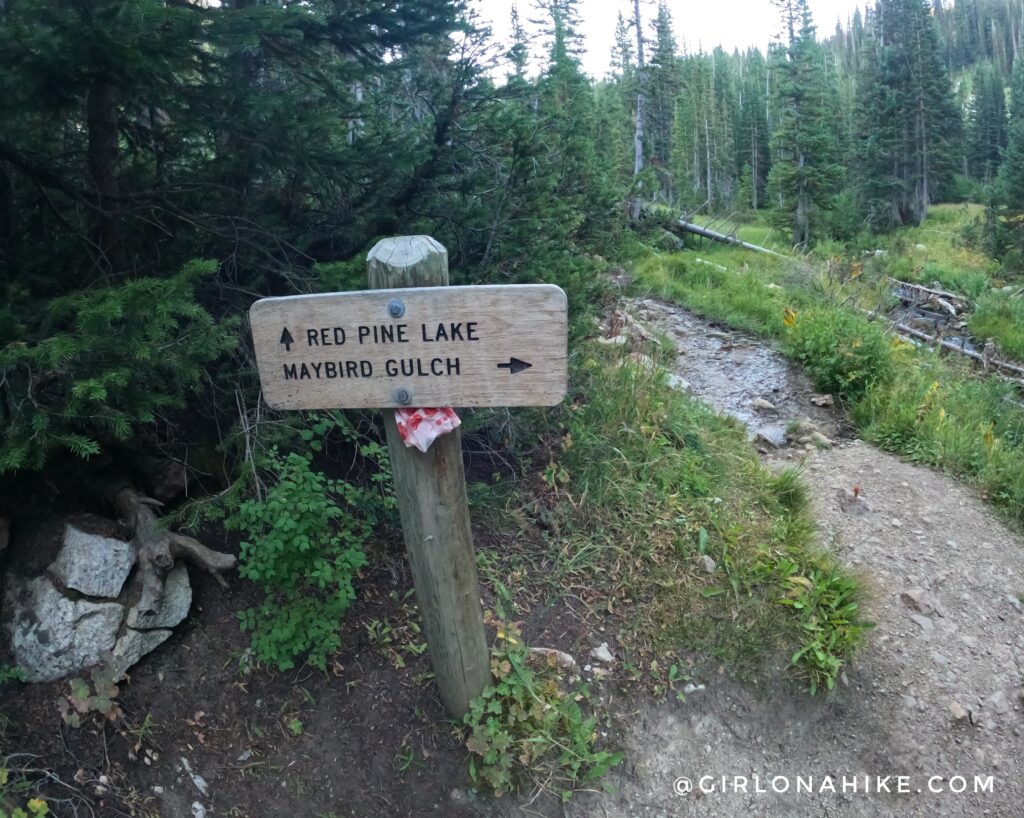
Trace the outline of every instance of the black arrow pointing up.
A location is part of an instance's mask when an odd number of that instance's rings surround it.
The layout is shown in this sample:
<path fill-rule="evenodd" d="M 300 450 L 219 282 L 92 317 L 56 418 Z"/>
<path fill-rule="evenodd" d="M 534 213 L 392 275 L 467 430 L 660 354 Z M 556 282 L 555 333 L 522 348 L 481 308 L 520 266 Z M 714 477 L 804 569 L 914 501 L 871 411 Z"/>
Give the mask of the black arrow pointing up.
<path fill-rule="evenodd" d="M 286 345 L 286 351 L 290 352 L 290 347 L 294 340 L 286 326 L 282 332 L 280 339 L 280 343 Z"/>
<path fill-rule="evenodd" d="M 511 357 L 507 363 L 501 363 L 497 364 L 497 368 L 504 368 L 509 370 L 511 374 L 516 374 L 524 370 L 532 367 L 531 363 L 526 362 L 514 357 Z"/>

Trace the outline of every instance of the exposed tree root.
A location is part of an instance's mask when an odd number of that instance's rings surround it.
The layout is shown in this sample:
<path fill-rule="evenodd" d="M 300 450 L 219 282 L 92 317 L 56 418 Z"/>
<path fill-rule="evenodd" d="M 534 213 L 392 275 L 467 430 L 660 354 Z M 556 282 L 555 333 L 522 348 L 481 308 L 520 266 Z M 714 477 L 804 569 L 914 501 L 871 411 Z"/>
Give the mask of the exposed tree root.
<path fill-rule="evenodd" d="M 154 613 L 160 609 L 164 591 L 164 578 L 176 559 L 182 558 L 202 568 L 211 574 L 223 588 L 228 586 L 222 574 L 236 565 L 234 556 L 210 549 L 191 537 L 170 531 L 160 525 L 154 509 L 162 507 L 162 503 L 146 496 L 129 487 L 123 487 L 114 493 L 113 502 L 119 516 L 132 530 L 132 543 L 136 550 L 142 584 L 142 594 L 138 604 L 140 613 Z"/>

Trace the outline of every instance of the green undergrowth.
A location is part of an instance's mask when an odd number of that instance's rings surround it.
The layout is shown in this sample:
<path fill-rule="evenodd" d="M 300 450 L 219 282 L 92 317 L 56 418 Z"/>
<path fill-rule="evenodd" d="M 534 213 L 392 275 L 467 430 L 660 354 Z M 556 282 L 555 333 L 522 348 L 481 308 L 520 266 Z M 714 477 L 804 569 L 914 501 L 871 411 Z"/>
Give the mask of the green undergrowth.
<path fill-rule="evenodd" d="M 983 339 L 991 338 L 996 341 L 1001 352 L 1019 361 L 1024 361 L 1024 296 L 1013 296 L 1001 291 L 986 293 L 979 298 L 969 320 L 970 331 L 975 337 Z"/>
<path fill-rule="evenodd" d="M 589 711 L 589 688 L 580 682 L 566 686 L 554 660 L 530 655 L 517 624 L 504 617 L 496 618 L 487 613 L 484 619 L 497 630 L 491 654 L 492 683 L 473 702 L 464 720 L 468 730 L 467 747 L 470 753 L 469 772 L 473 783 L 498 796 L 516 791 L 531 783 L 535 788 L 555 793 L 565 802 L 579 788 L 599 779 L 622 760 L 622 754 L 599 746 L 596 715 Z"/>
<path fill-rule="evenodd" d="M 995 378 L 985 377 L 954 356 L 942 357 L 899 340 L 861 310 L 884 304 L 884 277 L 893 271 L 888 266 L 822 260 L 815 270 L 807 259 L 790 262 L 790 273 L 783 272 L 786 261 L 751 259 L 748 268 L 723 273 L 696 262 L 691 253 L 650 256 L 636 264 L 639 287 L 709 317 L 774 339 L 785 353 L 803 364 L 818 389 L 834 393 L 843 400 L 865 439 L 909 459 L 935 466 L 972 481 L 1017 524 L 1024 524 L 1024 413 L 1011 387 Z M 1015 311 L 1000 318 L 1019 332 Z M 1008 329 L 1003 337 L 1016 337 Z M 718 262 L 723 255 L 708 256 Z"/>
<path fill-rule="evenodd" d="M 620 639 L 630 656 L 629 662 L 660 686 L 671 686 L 681 675 L 671 658 L 686 654 L 711 656 L 750 678 L 780 658 L 813 690 L 832 688 L 840 669 L 859 644 L 867 626 L 860 616 L 857 580 L 839 568 L 832 555 L 817 545 L 800 476 L 790 470 L 776 476 L 763 468 L 748 444 L 744 429 L 666 385 L 663 372 L 643 356 L 659 354 L 655 346 L 610 349 L 592 342 L 578 347 L 573 365 L 571 400 L 564 409 L 544 416 L 551 460 L 543 471 L 543 487 L 528 512 L 546 529 L 547 551 L 542 563 L 501 575 L 514 582 L 530 571 L 542 572 L 553 594 L 584 600 L 587 607 L 619 615 L 624 625 Z M 483 556 L 484 574 L 499 568 Z"/>

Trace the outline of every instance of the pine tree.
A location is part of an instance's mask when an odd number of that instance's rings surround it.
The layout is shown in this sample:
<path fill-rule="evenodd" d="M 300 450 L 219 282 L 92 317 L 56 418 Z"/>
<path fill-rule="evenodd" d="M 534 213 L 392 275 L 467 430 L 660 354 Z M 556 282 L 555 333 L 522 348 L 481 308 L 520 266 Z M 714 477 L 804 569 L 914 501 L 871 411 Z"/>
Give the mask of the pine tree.
<path fill-rule="evenodd" d="M 1024 60 L 1018 60 L 1015 64 L 1012 77 L 1010 107 L 1010 121 L 1008 131 L 1008 141 L 998 179 L 998 200 L 1002 217 L 1001 243 L 1010 250 L 1015 251 L 1014 263 L 1019 273 L 1024 267 Z"/>
<path fill-rule="evenodd" d="M 1007 120 L 1005 90 L 999 72 L 990 62 L 977 66 L 973 75 L 973 91 L 968 109 L 967 124 L 967 168 L 972 177 L 986 184 L 991 183 L 999 170 L 1003 152 L 1007 144 Z"/>
<path fill-rule="evenodd" d="M 867 221 L 877 230 L 886 230 L 901 224 L 920 224 L 927 215 L 927 208 L 951 185 L 957 162 L 956 144 L 961 130 L 960 115 L 953 103 L 948 76 L 940 58 L 937 35 L 932 14 L 924 0 L 882 0 L 871 20 L 859 84 L 861 98 L 857 129 L 859 193 Z"/>
<path fill-rule="evenodd" d="M 672 16 L 664 0 L 657 6 L 657 14 L 653 22 L 654 36 L 651 58 L 647 71 L 647 104 L 646 109 L 647 159 L 655 168 L 662 194 L 669 202 L 674 200 L 672 176 L 669 170 L 672 148 L 672 136 L 675 102 L 681 88 L 681 79 L 676 53 L 677 47 L 672 25 Z"/>
<path fill-rule="evenodd" d="M 807 0 L 777 0 L 789 42 L 773 46 L 770 57 L 776 82 L 774 111 L 776 120 L 773 141 L 774 157 L 769 183 L 776 196 L 778 221 L 788 229 L 796 246 L 807 246 L 815 235 L 815 223 L 829 206 L 840 175 L 834 121 L 830 118 L 827 101 L 830 92 L 826 85 L 822 48 L 817 41 L 815 28 Z"/>

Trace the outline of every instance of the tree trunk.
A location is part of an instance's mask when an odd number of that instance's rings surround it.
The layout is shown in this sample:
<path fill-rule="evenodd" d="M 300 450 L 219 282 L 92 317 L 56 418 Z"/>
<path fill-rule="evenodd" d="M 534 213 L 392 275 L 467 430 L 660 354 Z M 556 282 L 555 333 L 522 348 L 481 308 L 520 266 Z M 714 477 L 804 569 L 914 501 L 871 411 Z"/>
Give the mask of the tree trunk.
<path fill-rule="evenodd" d="M 637 80 L 638 84 L 636 118 L 634 136 L 634 178 L 638 177 L 644 166 L 643 148 L 645 120 L 645 63 L 643 47 L 643 36 L 639 0 L 634 0 L 634 24 L 636 29 L 638 64 Z M 634 194 L 630 204 L 630 220 L 634 223 L 639 221 L 642 208 L 642 203 L 639 186 L 641 182 L 635 181 Z"/>
<path fill-rule="evenodd" d="M 101 77 L 95 79 L 87 95 L 86 116 L 88 139 L 87 157 L 89 182 L 96 194 L 99 207 L 92 231 L 92 238 L 97 256 L 93 264 L 105 272 L 115 272 L 120 266 L 120 250 L 117 223 L 112 211 L 114 199 L 118 194 L 118 130 L 115 85 L 107 79 Z"/>

